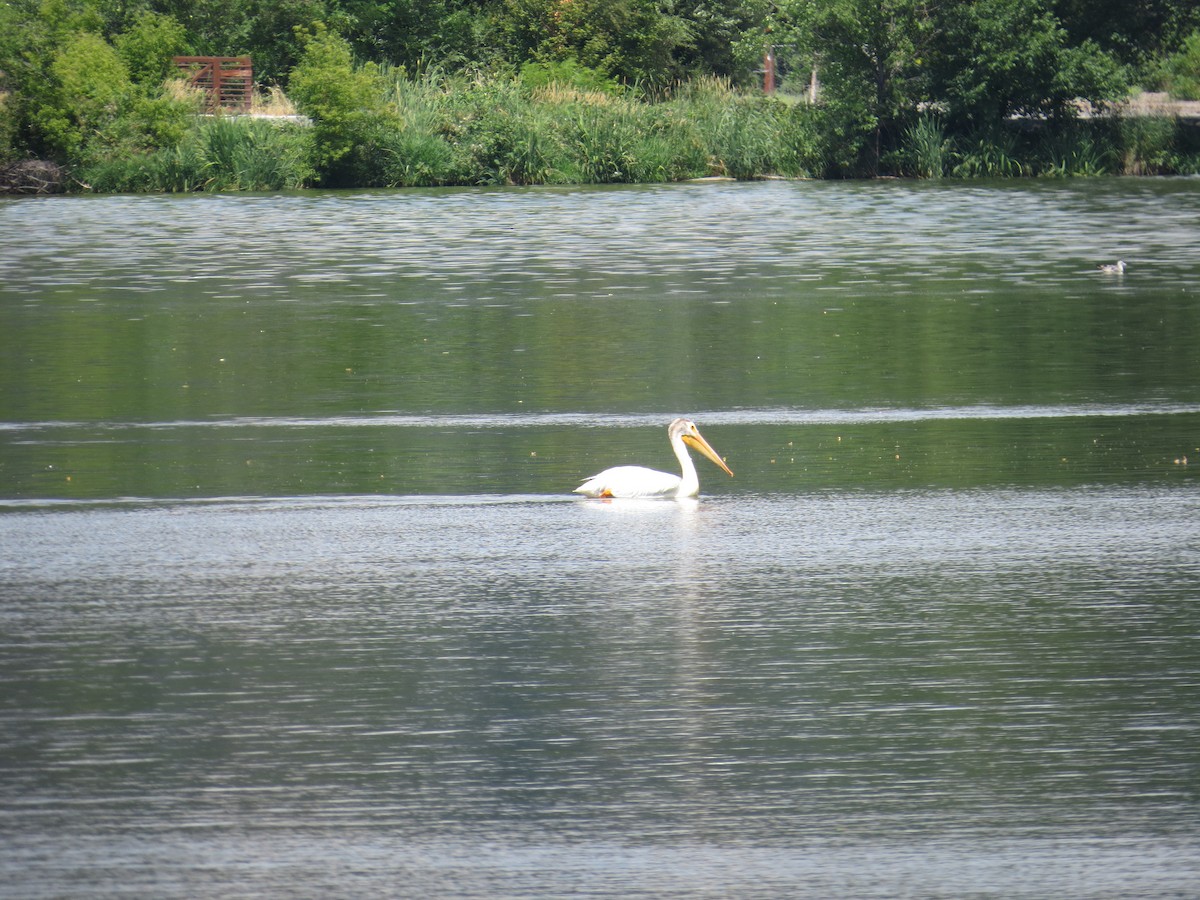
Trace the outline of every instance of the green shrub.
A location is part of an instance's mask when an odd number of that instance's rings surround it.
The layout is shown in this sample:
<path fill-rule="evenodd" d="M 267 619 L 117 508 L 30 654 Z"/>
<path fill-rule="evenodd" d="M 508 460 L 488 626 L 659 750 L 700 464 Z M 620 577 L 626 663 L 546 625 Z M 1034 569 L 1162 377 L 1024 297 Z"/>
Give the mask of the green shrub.
<path fill-rule="evenodd" d="M 382 155 L 380 175 L 383 186 L 396 187 L 433 186 L 451 183 L 454 169 L 454 152 L 450 145 L 439 135 L 417 130 L 399 129 L 391 134 L 387 140 L 381 142 L 380 151 Z"/>
<path fill-rule="evenodd" d="M 628 183 L 665 181 L 667 172 L 662 143 L 643 134 L 635 111 L 630 108 L 611 110 L 595 106 L 580 106 L 574 110 L 568 139 L 572 154 L 571 181 L 590 183 Z"/>
<path fill-rule="evenodd" d="M 203 126 L 198 135 L 199 153 L 210 165 L 210 178 L 207 185 L 209 189 L 263 191 L 299 188 L 308 183 L 313 176 L 311 134 L 308 128 L 257 120 L 216 117 Z"/>
<path fill-rule="evenodd" d="M 521 184 L 544 180 L 547 172 L 543 151 L 546 141 L 534 132 L 533 106 L 513 79 L 478 79 L 459 81 L 443 94 L 442 121 L 437 133 L 453 148 L 452 170 L 456 181 L 468 184 Z"/>
<path fill-rule="evenodd" d="M 409 79 L 401 68 L 389 72 L 387 98 L 395 113 L 398 126 L 382 137 L 380 149 L 381 177 L 385 186 L 428 186 L 453 183 L 455 170 L 455 151 L 443 133 L 445 95 L 441 88 L 443 83 L 440 75 L 430 74 L 418 80 Z"/>
<path fill-rule="evenodd" d="M 0 89 L 0 166 L 17 158 L 18 154 L 16 149 L 17 119 L 10 94 Z"/>
<path fill-rule="evenodd" d="M 1159 65 L 1158 77 L 1162 87 L 1174 97 L 1183 100 L 1200 100 L 1200 29 L 1185 39 L 1179 51 L 1165 58 Z"/>
<path fill-rule="evenodd" d="M 1048 128 L 1043 131 L 1035 155 L 1036 160 L 1035 167 L 1038 175 L 1055 177 L 1097 176 L 1105 174 L 1110 170 L 1108 150 L 1095 139 L 1090 129 L 1082 124 L 1057 128 Z"/>
<path fill-rule="evenodd" d="M 1119 121 L 1116 138 L 1116 143 L 1121 159 L 1121 172 L 1131 175 L 1156 175 L 1172 171 L 1172 158 L 1178 126 L 1174 119 L 1163 117 L 1140 117 L 1122 117 Z"/>
<path fill-rule="evenodd" d="M 817 110 L 810 105 L 797 103 L 786 106 L 779 120 L 779 135 L 781 162 L 781 174 L 793 176 L 814 177 L 824 172 Z"/>
<path fill-rule="evenodd" d="M 149 157 L 147 169 L 148 178 L 147 185 L 141 190 L 186 193 L 205 189 L 212 183 L 209 175 L 212 165 L 203 154 L 199 141 L 192 140 L 172 148 L 161 150 Z"/>
<path fill-rule="evenodd" d="M 349 46 L 344 39 L 319 27 L 314 34 L 305 35 L 304 56 L 292 71 L 289 83 L 289 93 L 300 111 L 312 119 L 315 145 L 315 165 L 323 181 L 334 184 L 369 184 L 378 158 L 377 143 L 380 136 L 398 125 L 386 99 L 388 86 L 378 67 L 371 64 L 355 67 Z"/>
<path fill-rule="evenodd" d="M 621 85 L 615 80 L 598 70 L 582 65 L 573 56 L 558 60 L 548 61 L 542 60 L 525 62 L 520 69 L 520 82 L 529 91 L 556 85 L 581 91 L 618 95 L 623 91 Z"/>
<path fill-rule="evenodd" d="M 877 121 L 860 98 L 848 97 L 829 104 L 816 106 L 814 119 L 819 137 L 818 155 L 821 161 L 821 175 L 825 177 L 855 177 L 875 174 L 875 162 L 872 150 L 872 139 L 877 127 Z"/>
<path fill-rule="evenodd" d="M 98 34 L 78 33 L 55 52 L 50 64 L 51 85 L 49 98 L 33 112 L 35 126 L 41 134 L 48 150 L 59 159 L 70 160 L 82 158 L 117 119 L 131 92 L 131 84 L 126 67 L 114 49 Z"/>
<path fill-rule="evenodd" d="M 727 79 L 705 78 L 682 85 L 668 105 L 677 113 L 676 122 L 689 122 L 692 126 L 673 136 L 682 153 L 690 139 L 698 138 L 706 156 L 704 174 L 723 175 L 744 179 L 782 173 L 794 167 L 794 152 L 781 138 L 788 116 L 788 107 L 780 101 L 758 95 L 737 93 Z"/>
<path fill-rule="evenodd" d="M 174 18 L 147 10 L 138 13 L 130 27 L 115 38 L 115 48 L 126 67 L 132 81 L 146 85 L 156 85 L 175 73 L 171 60 L 173 56 L 187 54 L 188 47 L 185 29 Z"/>
<path fill-rule="evenodd" d="M 953 174 L 958 177 L 972 178 L 983 177 L 994 178 L 998 177 L 1005 178 L 1017 177 L 1029 173 L 1026 165 L 1021 162 L 1018 141 L 1014 133 L 1001 129 L 991 129 L 974 135 L 966 141 L 967 149 L 962 152 L 960 160 L 954 167 Z"/>

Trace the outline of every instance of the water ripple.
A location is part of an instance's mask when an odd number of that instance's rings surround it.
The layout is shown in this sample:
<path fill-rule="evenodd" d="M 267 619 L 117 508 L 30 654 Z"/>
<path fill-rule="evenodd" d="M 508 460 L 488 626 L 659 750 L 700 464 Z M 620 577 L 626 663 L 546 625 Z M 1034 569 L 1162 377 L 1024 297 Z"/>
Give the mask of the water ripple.
<path fill-rule="evenodd" d="M 599 272 L 609 276 L 695 276 L 696 271 L 820 279 L 832 285 L 848 281 L 903 285 L 961 270 L 996 274 L 1013 283 L 1070 284 L 1120 255 L 1131 263 L 1131 275 L 1187 286 L 1200 248 L 1195 223 L 1200 216 L 1200 197 L 1173 179 L 1142 185 L 1133 200 L 1124 181 L 1110 202 L 1121 205 L 1122 229 L 1114 234 L 1104 198 L 1070 185 L 966 186 L 793 183 L 694 185 L 575 189 L 406 191 L 246 198 L 200 197 L 68 198 L 40 208 L 35 221 L 21 221 L 21 202 L 0 204 L 0 232 L 7 234 L 0 265 L 7 291 L 21 293 L 69 283 L 168 291 L 176 281 L 198 278 L 252 279 L 266 291 L 290 291 L 298 285 L 345 284 L 363 289 L 403 277 L 444 278 L 458 284 L 511 271 L 523 280 Z M 93 249 L 80 248 L 75 237 L 81 229 L 94 236 Z M 106 247 L 124 247 L 119 266 Z"/>
<path fill-rule="evenodd" d="M 643 428 L 664 425 L 674 412 L 635 413 L 551 412 L 547 413 L 421 414 L 381 413 L 377 415 L 308 417 L 285 416 L 273 417 L 254 416 L 153 422 L 75 421 L 0 422 L 0 433 L 65 430 L 125 431 L 179 429 L 273 428 L 284 429 L 395 427 L 400 428 L 467 429 L 574 428 Z M 914 423 L 934 421 L 995 421 L 1188 415 L 1200 413 L 1200 403 L 1163 403 L 1001 406 L 983 405 L 921 408 L 814 409 L 792 408 L 771 408 L 695 411 L 685 413 L 699 422 L 723 425 L 816 425 Z"/>

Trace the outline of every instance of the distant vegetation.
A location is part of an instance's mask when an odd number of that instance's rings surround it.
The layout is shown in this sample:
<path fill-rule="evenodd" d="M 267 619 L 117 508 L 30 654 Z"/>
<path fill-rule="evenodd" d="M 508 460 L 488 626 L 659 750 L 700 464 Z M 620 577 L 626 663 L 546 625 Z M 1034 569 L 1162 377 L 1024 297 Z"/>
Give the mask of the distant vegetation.
<path fill-rule="evenodd" d="M 1118 103 L 1136 87 L 1169 91 L 1180 99 L 1200 98 L 1200 7 L 1191 0 L 1142 0 L 1133 15 L 1119 0 L 983 0 L 933 5 L 911 0 L 701 0 L 682 7 L 655 0 L 228 0 L 13 0 L 0 6 L 0 168 L 33 158 L 61 165 L 68 189 L 103 191 L 271 190 L 315 186 L 388 186 L 672 181 L 706 175 L 840 177 L 994 177 L 1200 172 L 1198 128 L 1170 117 L 1121 114 Z M 183 87 L 169 60 L 180 54 L 253 56 L 260 93 L 310 121 L 201 116 L 201 97 Z M 769 49 L 780 76 L 779 91 L 764 95 L 761 70 Z"/>

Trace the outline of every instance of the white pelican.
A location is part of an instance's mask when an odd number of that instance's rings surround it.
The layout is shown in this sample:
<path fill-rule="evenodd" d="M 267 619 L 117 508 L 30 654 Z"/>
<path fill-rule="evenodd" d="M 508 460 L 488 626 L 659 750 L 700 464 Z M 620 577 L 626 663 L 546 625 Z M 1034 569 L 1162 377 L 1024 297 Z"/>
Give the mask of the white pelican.
<path fill-rule="evenodd" d="M 1101 273 L 1111 275 L 1123 275 L 1126 268 L 1126 264 L 1123 260 L 1119 260 L 1114 264 L 1103 264 L 1098 267 Z"/>
<path fill-rule="evenodd" d="M 684 418 L 676 418 L 668 427 L 670 442 L 682 469 L 682 477 L 638 466 L 621 466 L 610 468 L 588 479 L 573 491 L 590 497 L 609 498 L 685 498 L 698 496 L 699 491 L 699 479 L 693 462 L 687 450 L 688 446 L 696 449 L 732 477 L 733 473 L 717 453 L 700 434 L 694 422 Z"/>

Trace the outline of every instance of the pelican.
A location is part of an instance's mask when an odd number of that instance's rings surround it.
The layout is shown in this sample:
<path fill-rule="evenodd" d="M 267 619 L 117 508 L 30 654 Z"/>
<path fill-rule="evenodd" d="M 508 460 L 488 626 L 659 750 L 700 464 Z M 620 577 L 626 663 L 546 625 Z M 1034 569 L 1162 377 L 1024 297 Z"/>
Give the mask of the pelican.
<path fill-rule="evenodd" d="M 621 466 L 610 468 L 588 479 L 573 491 L 589 497 L 608 498 L 686 498 L 698 496 L 699 481 L 696 469 L 688 451 L 689 446 L 697 450 L 732 477 L 733 473 L 717 453 L 700 434 L 694 422 L 684 418 L 676 418 L 668 427 L 670 442 L 682 470 L 682 477 L 638 466 Z"/>
<path fill-rule="evenodd" d="M 1126 264 L 1123 260 L 1119 260 L 1114 264 L 1103 264 L 1098 267 L 1101 273 L 1111 275 L 1123 275 L 1126 268 Z"/>

